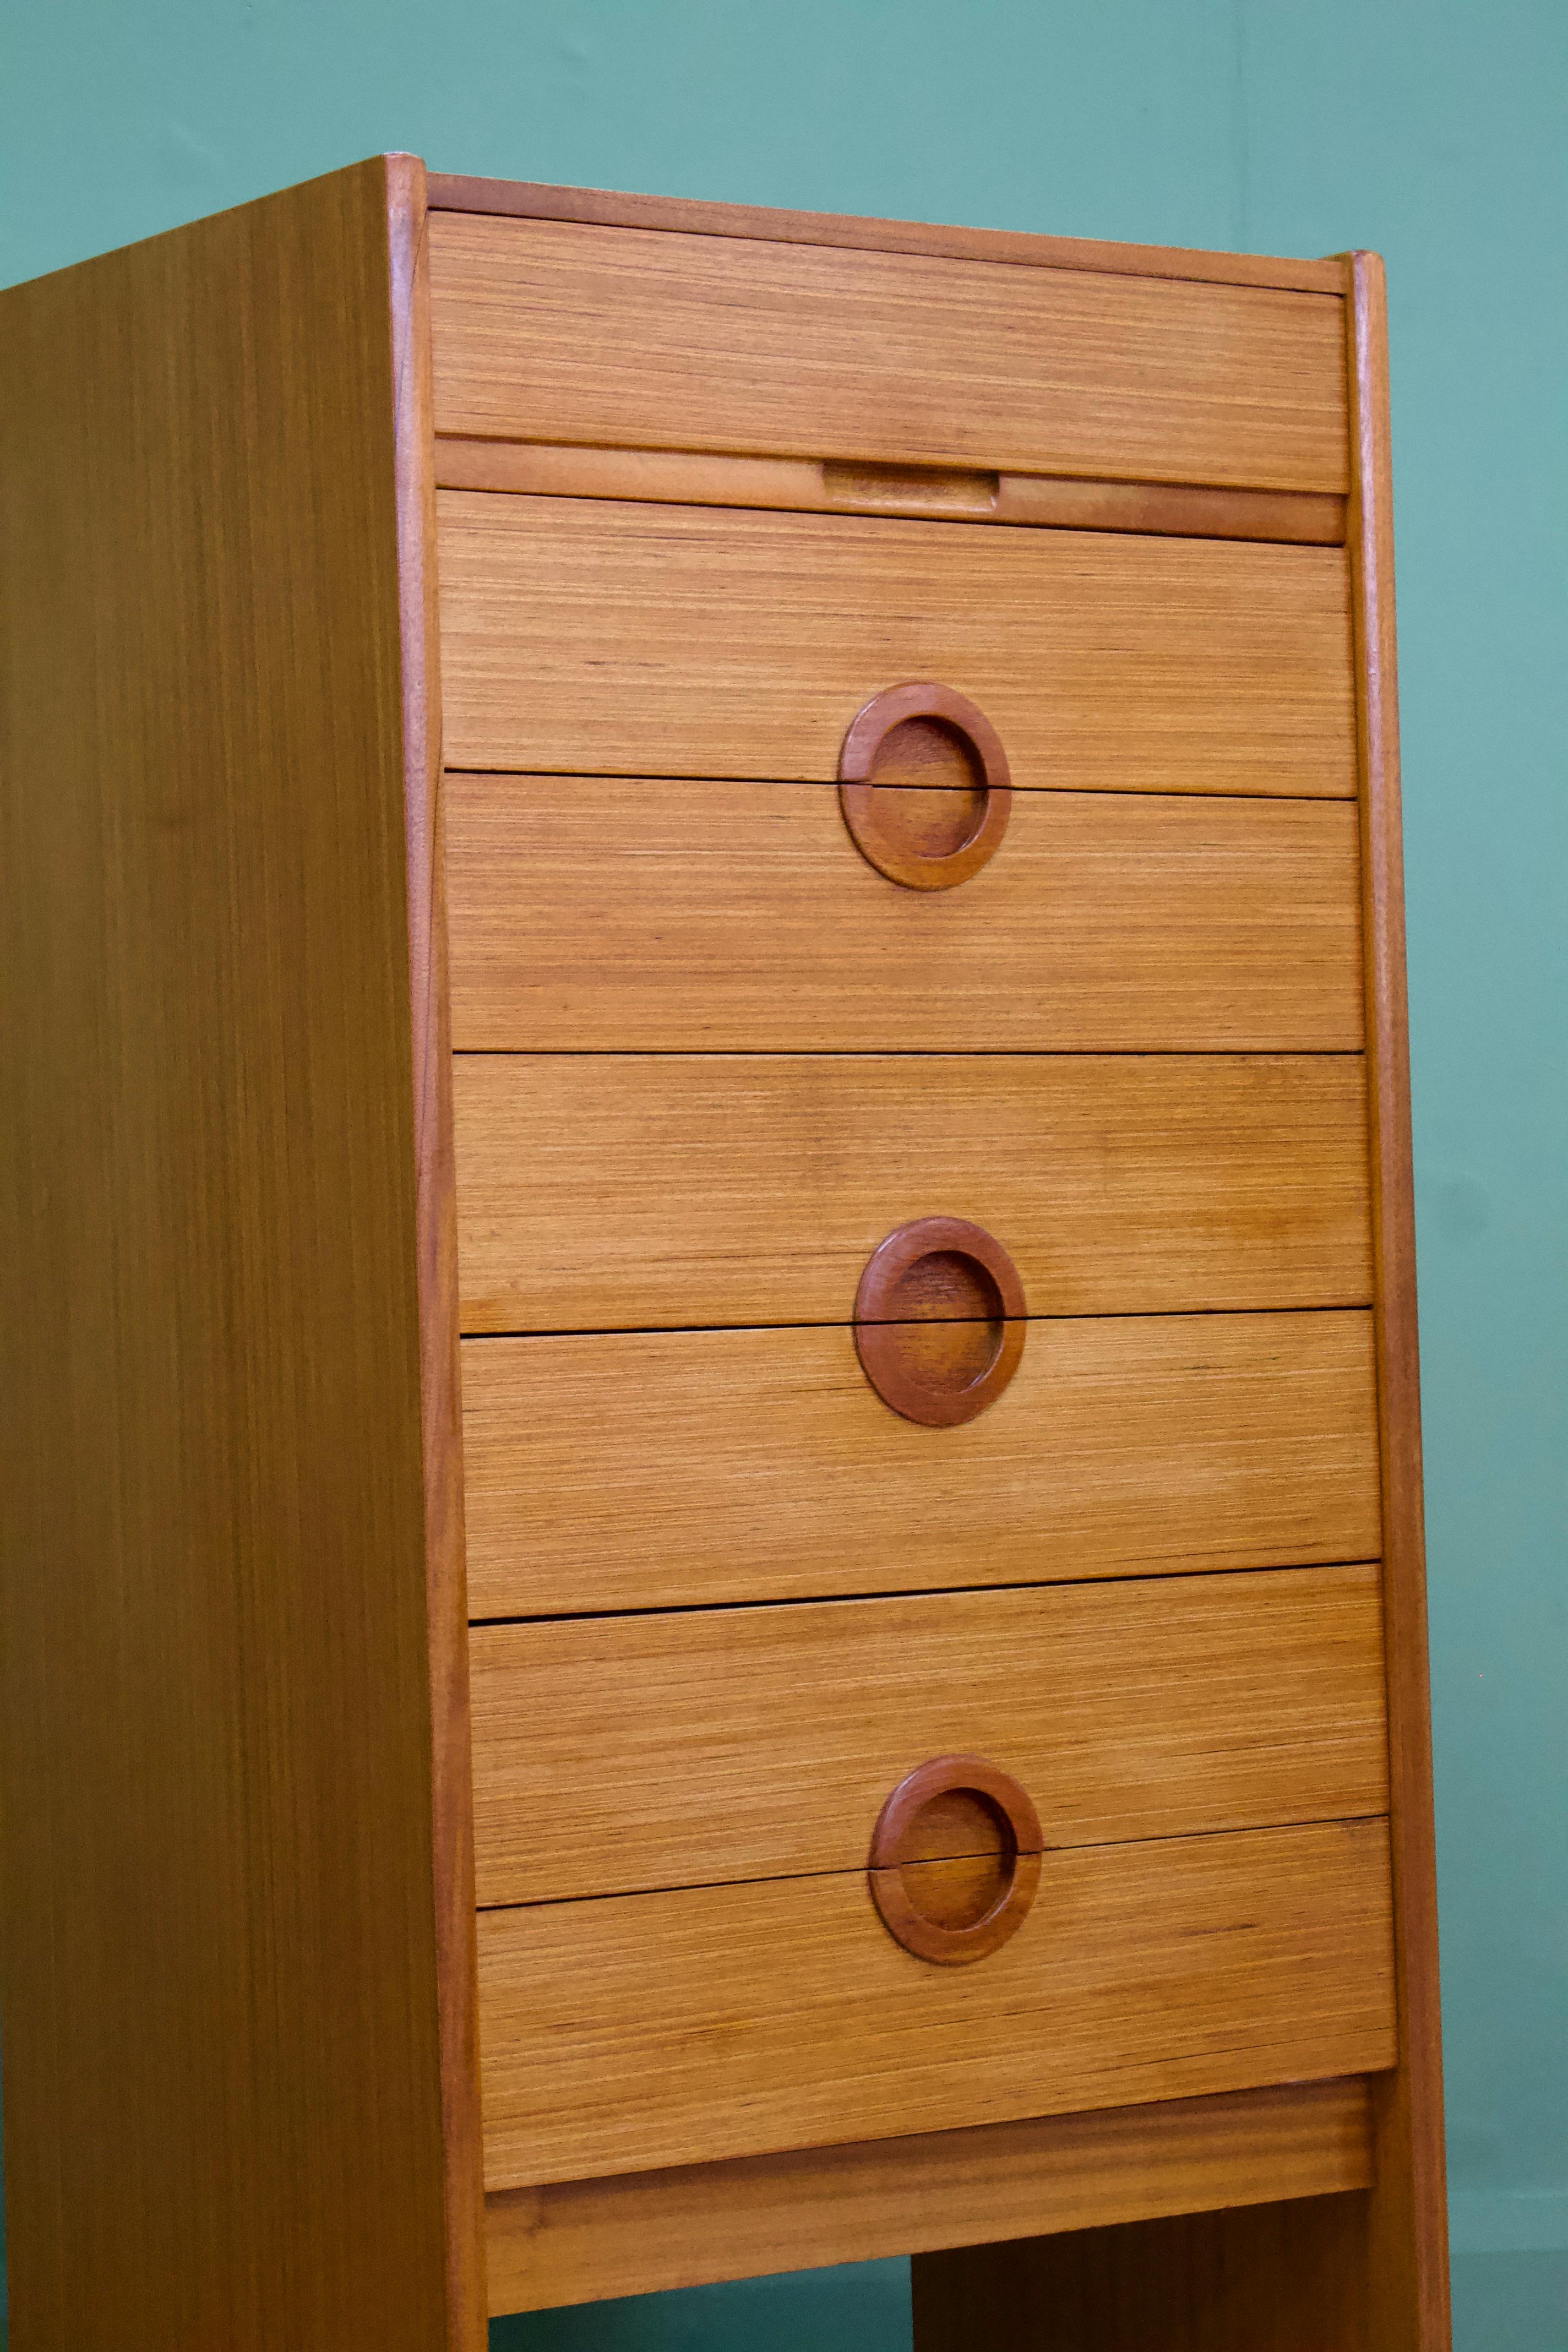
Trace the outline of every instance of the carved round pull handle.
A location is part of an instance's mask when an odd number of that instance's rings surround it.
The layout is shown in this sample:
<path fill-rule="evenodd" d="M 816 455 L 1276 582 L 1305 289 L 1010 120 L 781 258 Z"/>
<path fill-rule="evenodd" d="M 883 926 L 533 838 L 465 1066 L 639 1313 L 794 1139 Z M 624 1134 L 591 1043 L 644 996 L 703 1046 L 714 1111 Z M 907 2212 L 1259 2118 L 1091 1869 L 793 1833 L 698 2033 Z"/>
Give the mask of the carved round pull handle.
<path fill-rule="evenodd" d="M 868 862 L 895 883 L 922 890 L 945 889 L 968 879 L 994 856 L 1006 829 L 1011 805 L 1010 769 L 1000 739 L 980 709 L 958 691 L 936 683 L 908 683 L 879 692 L 857 715 L 845 736 L 839 757 L 840 802 L 847 830 Z M 970 799 L 978 798 L 978 816 L 956 845 L 931 852 L 910 835 L 915 802 L 901 784 L 949 784 L 955 781 L 967 786 Z"/>
<path fill-rule="evenodd" d="M 884 1806 L 873 1833 L 868 1867 L 869 1887 L 878 1911 L 893 1938 L 918 1958 L 942 1964 L 961 1964 L 984 1958 L 1008 1940 L 1023 1923 L 1037 1890 L 1044 1841 L 1038 1817 L 1027 1793 L 1016 1780 L 984 1757 L 960 1755 L 935 1759 L 915 1769 L 897 1786 Z"/>
<path fill-rule="evenodd" d="M 857 1351 L 867 1378 L 884 1402 L 907 1419 L 930 1426 L 954 1426 L 974 1418 L 999 1397 L 1017 1370 L 1025 1346 L 1026 1306 L 1020 1276 L 1007 1251 L 982 1227 L 961 1219 L 932 1215 L 898 1227 L 871 1255 L 858 1287 L 854 1323 Z"/>

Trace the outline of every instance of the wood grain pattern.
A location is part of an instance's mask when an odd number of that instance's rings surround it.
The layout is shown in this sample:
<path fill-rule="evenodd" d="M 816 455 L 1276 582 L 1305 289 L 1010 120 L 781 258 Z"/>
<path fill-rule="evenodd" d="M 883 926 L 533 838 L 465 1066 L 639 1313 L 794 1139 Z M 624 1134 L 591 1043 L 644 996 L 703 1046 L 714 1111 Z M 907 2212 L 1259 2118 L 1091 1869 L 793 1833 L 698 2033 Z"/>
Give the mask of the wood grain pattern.
<path fill-rule="evenodd" d="M 447 782 L 454 1041 L 474 1050 L 771 1051 L 1179 1050 L 1358 1051 L 1363 1041 L 1359 853 L 1353 804 L 1134 794 L 1016 793 L 1005 841 L 988 866 L 954 891 L 908 893 L 877 873 L 853 848 L 830 787 L 765 783 L 455 774 Z M 944 810 L 960 793 L 900 793 Z"/>
<path fill-rule="evenodd" d="M 1006 1947 L 973 1969 L 937 1969 L 900 1949 L 877 1921 L 863 1872 L 486 1912 L 479 1922 L 487 2185 L 490 2189 L 816 2145 L 1381 2069 L 1394 2051 L 1386 1824 L 1373 1821 L 1048 1853 L 1030 1917 Z"/>
<path fill-rule="evenodd" d="M 1321 492 L 1345 490 L 1344 304 L 1341 296 L 991 266 L 928 254 L 889 254 L 640 229 L 437 213 L 432 238 L 437 417 L 441 433 L 544 441 L 658 446 L 900 462 L 971 463 L 1009 470 Z"/>
<path fill-rule="evenodd" d="M 1343 293 L 1342 275 L 1333 261 L 1259 257 L 723 204 L 470 176 L 430 175 L 431 208 L 517 218 L 572 221 L 878 251 L 946 254 L 961 258 L 1232 284 L 1281 287 L 1331 294 Z"/>
<path fill-rule="evenodd" d="M 1194 2221 L 1172 2221 L 968 2256 L 921 2257 L 915 2265 L 916 2341 L 921 2352 L 958 2352 L 991 2326 L 1008 2347 L 1068 2352 L 1447 2352 L 1450 2342 L 1423 1549 L 1415 1272 L 1400 832 L 1386 336 L 1383 266 L 1376 257 L 1357 253 L 1343 263 L 1352 308 L 1352 409 L 1354 488 L 1350 534 L 1355 596 L 1379 1362 L 1380 1451 L 1387 1545 L 1385 1595 L 1399 2064 L 1373 2085 L 1374 2184 L 1369 2194 Z"/>
<path fill-rule="evenodd" d="M 1034 1315 L 1352 1306 L 1370 1297 L 1363 1072 L 1360 1056 L 531 1055 L 459 1055 L 454 1076 L 463 1328 L 472 1332 L 847 1320 L 867 1257 L 896 1226 L 926 1213 L 964 1217 L 995 1235 L 1015 1259 Z"/>
<path fill-rule="evenodd" d="M 1342 550 L 1071 532 L 958 529 L 945 523 L 442 491 L 438 493 L 447 763 L 462 769 L 833 781 L 847 726 L 873 692 L 908 679 L 934 678 L 978 702 L 1003 738 L 1015 785 L 1352 798 L 1356 783 L 1347 557 Z"/>
<path fill-rule="evenodd" d="M 1007 2347 L 1007 2352 L 1380 2352 L 1348 2249 L 1364 2221 L 1367 2197 L 1317 2194 L 1309 2198 L 1152 2219 L 921 2258 L 914 2271 L 914 2339 L 920 2352 L 971 2352 L 977 2343 Z"/>
<path fill-rule="evenodd" d="M 463 1346 L 470 1609 L 479 1619 L 643 1607 L 1377 1558 L 1380 1541 L 1372 1318 L 1364 1312 L 1036 1320 L 1014 1386 L 993 1412 L 957 1431 L 928 1433 L 888 1412 L 865 1381 L 845 1327 L 470 1341 Z"/>
<path fill-rule="evenodd" d="M 1020 1783 L 1037 1807 L 1047 1848 L 1087 1845 L 1384 1812 L 1387 1773 L 1378 1570 L 1362 1566 L 869 1601 L 475 1628 L 472 1638 L 478 1899 L 498 1905 L 864 1867 L 878 1812 L 896 1783 L 928 1758 L 978 1753 Z M 923 1860 L 973 1850 L 962 1818 L 921 1851 Z"/>
<path fill-rule="evenodd" d="M 500 2314 L 692 2285 L 713 2281 L 1054 2231 L 1075 2231 L 1156 2215 L 1363 2189 L 1371 2179 L 1371 2137 L 1365 2081 L 1354 2077 L 817 2149 L 494 2193 L 486 2200 L 491 2309 Z"/>
<path fill-rule="evenodd" d="M 450 2302 L 445 2201 L 426 1582 L 397 485 L 386 172 L 379 160 L 0 296 L 3 866 L 16 1016 L 4 1024 L 7 1148 L 0 1202 L 4 1323 L 26 1358 L 3 1419 L 0 1941 L 12 2341 L 20 2352 L 111 2343 L 124 2352 L 417 2352 L 482 2340 Z"/>
<path fill-rule="evenodd" d="M 1345 542 L 1346 499 L 1338 493 L 1250 490 L 911 467 L 858 466 L 807 458 L 740 457 L 702 451 L 606 447 L 443 436 L 436 448 L 437 480 L 442 488 L 816 511 L 909 514 L 1006 524 L 1328 545 Z"/>
<path fill-rule="evenodd" d="M 1354 446 L 1352 546 L 1355 588 L 1371 1094 L 1371 1133 L 1384 1515 L 1388 1532 L 1387 1634 L 1400 2066 L 1377 2100 L 1378 2185 L 1370 2202 L 1367 2257 L 1369 2341 L 1381 2352 L 1447 2352 L 1450 2337 L 1435 1838 L 1433 1812 L 1400 786 L 1385 279 L 1381 258 L 1360 252 L 1346 269 L 1353 310 L 1352 406 Z"/>
<path fill-rule="evenodd" d="M 416 1233 L 437 1973 L 446 2200 L 447 2342 L 455 2352 L 483 2342 L 487 2315 L 474 1910 L 472 1768 L 470 1755 L 449 1007 L 441 799 L 439 663 L 425 171 L 416 157 L 386 158 L 392 329 L 409 954 L 409 1005 L 414 1089 Z"/>

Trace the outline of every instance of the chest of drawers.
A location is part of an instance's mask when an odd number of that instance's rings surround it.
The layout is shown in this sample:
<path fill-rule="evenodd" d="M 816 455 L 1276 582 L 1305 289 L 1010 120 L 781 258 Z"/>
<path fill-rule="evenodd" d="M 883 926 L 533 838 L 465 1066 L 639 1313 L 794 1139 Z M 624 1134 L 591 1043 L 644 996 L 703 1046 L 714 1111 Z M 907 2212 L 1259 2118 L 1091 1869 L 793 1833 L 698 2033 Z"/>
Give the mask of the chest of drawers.
<path fill-rule="evenodd" d="M 476 2350 L 487 2315 L 816 2263 L 913 2252 L 919 2350 L 1441 2352 L 1447 2332 L 1381 272 L 1373 259 L 1281 264 L 434 179 L 388 158 L 5 296 L 7 867 L 17 887 L 5 1258 L 22 1372 L 6 1467 L 5 2073 L 16 2344 Z"/>

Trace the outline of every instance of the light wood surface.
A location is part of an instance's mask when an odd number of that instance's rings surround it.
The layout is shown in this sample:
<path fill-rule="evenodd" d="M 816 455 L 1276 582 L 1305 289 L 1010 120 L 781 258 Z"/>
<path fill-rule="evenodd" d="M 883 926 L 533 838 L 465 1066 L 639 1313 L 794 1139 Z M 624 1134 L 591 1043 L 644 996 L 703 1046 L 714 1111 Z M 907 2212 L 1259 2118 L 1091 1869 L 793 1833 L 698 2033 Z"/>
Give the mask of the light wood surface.
<path fill-rule="evenodd" d="M 1310 544 L 1342 545 L 1346 532 L 1345 500 L 1339 493 L 1250 490 L 1088 479 L 946 467 L 900 467 L 806 458 L 743 457 L 694 450 L 622 448 L 442 436 L 436 451 L 437 481 L 442 488 L 814 511 L 916 514 L 951 520 Z"/>
<path fill-rule="evenodd" d="M 1031 1315 L 1355 1306 L 1370 1297 L 1363 1077 L 1360 1056 L 529 1055 L 459 1055 L 454 1075 L 462 1318 L 467 1331 L 847 1321 L 868 1256 L 896 1226 L 925 1213 L 963 1217 L 995 1235 L 1018 1265 Z"/>
<path fill-rule="evenodd" d="M 24 1363 L 3 1413 L 0 1935 L 11 2342 L 18 2352 L 113 2344 L 118 2352 L 475 2352 L 484 2316 L 452 2302 L 445 2198 L 427 1609 L 397 487 L 386 170 L 378 160 L 0 296 L 0 663 L 10 1018 L 4 1024 L 3 1318 Z"/>
<path fill-rule="evenodd" d="M 1047 1849 L 1376 1814 L 1387 1810 L 1387 1767 L 1378 1570 L 1361 1566 L 709 1612 L 679 1612 L 476 1628 L 472 1639 L 478 1900 L 487 1906 L 863 1867 L 883 1801 L 916 1765 L 946 1755 L 979 1755 L 1020 1782 L 1037 1809 Z M 974 1852 L 973 1824 L 959 1813 L 934 1822 L 920 1858 Z"/>
<path fill-rule="evenodd" d="M 1363 2225 L 1369 2199 L 1364 2194 L 1310 2196 L 1153 2219 L 1010 2243 L 922 2256 L 913 2269 L 914 2340 L 921 2352 L 971 2352 L 981 2344 L 1016 2352 L 1381 2352 L 1347 2248 Z"/>
<path fill-rule="evenodd" d="M 470 176 L 431 174 L 431 208 L 526 219 L 559 220 L 874 251 L 936 254 L 1013 265 L 1291 289 L 1342 295 L 1343 275 L 1334 261 L 1244 255 L 725 204 Z"/>
<path fill-rule="evenodd" d="M 1344 302 L 1339 296 L 987 265 L 942 257 L 437 212 L 432 236 L 437 424 L 443 434 L 899 461 L 966 462 L 1015 470 L 1332 493 L 1345 490 Z"/>
<path fill-rule="evenodd" d="M 770 2156 L 718 2164 L 497 2192 L 486 2200 L 491 2308 L 497 2314 L 693 2285 L 711 2281 L 1110 2224 L 1154 2215 L 1363 2189 L 1372 2176 L 1366 2083 L 1354 2077 Z"/>
<path fill-rule="evenodd" d="M 1367 2071 L 1389 2064 L 1394 2048 L 1386 1824 L 1371 1821 L 1057 1852 L 1044 1856 L 1037 1899 L 1021 1930 L 973 1969 L 939 1969 L 901 1950 L 877 1920 L 863 1872 L 486 1912 L 479 1922 L 487 2187 L 491 2189 L 816 2145 Z"/>
<path fill-rule="evenodd" d="M 457 2352 L 482 2341 L 487 2313 L 474 1921 L 473 1789 L 470 1754 L 449 1006 L 441 798 L 439 643 L 437 600 L 426 176 L 416 157 L 386 158 L 392 331 L 409 959 L 409 1008 L 416 1148 L 416 1203 L 437 2000 L 445 2170 L 448 2341 Z"/>
<path fill-rule="evenodd" d="M 844 731 L 874 692 L 906 680 L 933 679 L 971 698 L 1002 735 L 1016 786 L 1352 797 L 1355 751 L 1347 561 L 1343 551 L 1078 532 L 960 529 L 947 523 L 438 491 L 447 764 L 481 770 L 833 781 Z"/>
<path fill-rule="evenodd" d="M 469 1604 L 479 1619 L 580 1612 L 1376 1558 L 1381 1543 L 1371 1317 L 1352 1312 L 1035 1320 L 1013 1385 L 991 1410 L 962 1427 L 932 1432 L 887 1411 L 864 1378 L 847 1327 L 468 1340 L 463 1348 Z"/>
<path fill-rule="evenodd" d="M 455 1041 L 460 1048 L 500 1050 L 1359 1050 L 1363 1043 L 1360 880 L 1355 808 L 1350 803 L 1130 794 L 1016 793 L 1001 848 L 982 870 L 952 890 L 911 891 L 885 877 L 855 848 L 832 786 L 461 774 L 448 778 L 447 830 Z M 893 789 L 880 794 L 899 826 L 963 816 L 964 793 Z"/>
<path fill-rule="evenodd" d="M 1346 267 L 1354 323 L 1352 352 L 1353 494 L 1352 547 L 1356 595 L 1358 709 L 1362 768 L 1373 1188 L 1384 1514 L 1388 1531 L 1387 1639 L 1400 2066 L 1377 2101 L 1378 2186 L 1371 2200 L 1367 2248 L 1369 2341 L 1381 2352 L 1447 2352 L 1450 2337 L 1436 1863 L 1433 1811 L 1400 785 L 1386 309 L 1384 265 L 1375 254 L 1356 253 Z"/>
<path fill-rule="evenodd" d="M 1380 1443 L 1387 1556 L 1384 1580 L 1399 2063 L 1373 2084 L 1374 2184 L 1369 2194 L 1197 2221 L 1171 2221 L 970 2255 L 921 2256 L 915 2263 L 915 2334 L 919 2352 L 966 2352 L 979 2330 L 1016 2352 L 1447 2352 L 1450 2342 L 1422 1518 L 1415 1267 L 1400 832 L 1385 303 L 1382 262 L 1360 253 L 1343 262 L 1352 310 L 1352 399 L 1353 475 L 1351 544 L 1355 598 L 1379 1365 Z"/>

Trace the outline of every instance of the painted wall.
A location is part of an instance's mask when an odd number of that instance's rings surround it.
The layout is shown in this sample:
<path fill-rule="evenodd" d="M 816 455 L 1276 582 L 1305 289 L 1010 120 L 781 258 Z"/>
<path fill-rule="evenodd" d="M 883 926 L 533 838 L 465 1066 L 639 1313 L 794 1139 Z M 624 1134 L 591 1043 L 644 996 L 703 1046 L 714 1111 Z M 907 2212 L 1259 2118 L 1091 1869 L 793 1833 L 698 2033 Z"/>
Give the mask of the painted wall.
<path fill-rule="evenodd" d="M 416 150 L 436 168 L 1127 239 L 1316 255 L 1363 244 L 1385 252 L 1391 278 L 1418 1194 L 1450 2132 L 1462 2352 L 1562 2352 L 1568 2340 L 1568 8 L 1539 0 L 85 0 L 10 10 L 0 67 L 0 283 L 33 275 L 386 147 Z M 499 2325 L 495 2341 L 536 2352 L 906 2345 L 906 2273 L 898 2264 Z"/>

